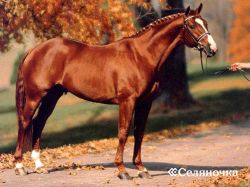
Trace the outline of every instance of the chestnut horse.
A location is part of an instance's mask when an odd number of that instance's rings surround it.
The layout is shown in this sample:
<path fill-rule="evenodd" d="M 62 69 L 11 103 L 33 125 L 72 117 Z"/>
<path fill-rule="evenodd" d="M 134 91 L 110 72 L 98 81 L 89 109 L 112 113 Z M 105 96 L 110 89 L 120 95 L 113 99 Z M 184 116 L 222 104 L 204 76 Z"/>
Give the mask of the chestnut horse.
<path fill-rule="evenodd" d="M 140 177 L 145 178 L 151 177 L 141 160 L 141 147 L 145 126 L 151 106 L 153 100 L 159 89 L 159 74 L 163 64 L 173 49 L 182 44 L 202 50 L 209 56 L 213 56 L 217 49 L 216 44 L 207 29 L 207 23 L 201 16 L 202 4 L 195 10 L 187 9 L 159 19 L 150 24 L 134 35 L 120 40 L 110 44 L 101 46 L 97 45 L 89 45 L 64 38 L 57 38 L 51 39 L 39 45 L 28 52 L 19 67 L 16 88 L 16 103 L 19 129 L 15 155 L 16 169 L 16 174 L 25 175 L 26 172 L 22 163 L 22 152 L 24 144 L 27 143 L 25 137 L 29 135 L 30 127 L 33 126 L 33 131 L 32 152 L 31 156 L 35 163 L 36 171 L 44 171 L 43 165 L 40 159 L 40 140 L 42 131 L 48 118 L 51 114 L 58 100 L 65 92 L 69 92 L 83 99 L 94 102 L 119 105 L 119 118 L 118 137 L 119 141 L 115 161 L 119 172 L 118 177 L 122 179 L 131 179 L 124 166 L 123 157 L 124 147 L 127 139 L 133 116 L 134 114 L 134 135 L 135 141 L 133 158 L 133 162 L 137 169 Z M 36 115 L 33 114 L 38 110 Z"/>

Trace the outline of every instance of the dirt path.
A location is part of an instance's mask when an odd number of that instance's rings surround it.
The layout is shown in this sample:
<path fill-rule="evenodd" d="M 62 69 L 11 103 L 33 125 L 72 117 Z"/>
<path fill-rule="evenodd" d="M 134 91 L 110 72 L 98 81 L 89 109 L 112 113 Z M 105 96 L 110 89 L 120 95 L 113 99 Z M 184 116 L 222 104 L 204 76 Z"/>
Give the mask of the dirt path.
<path fill-rule="evenodd" d="M 13 170 L 6 170 L 0 173 L 0 186 L 87 186 L 168 186 L 183 185 L 188 184 L 195 179 L 204 179 L 204 177 L 171 177 L 168 173 L 169 168 L 179 168 L 183 167 L 187 169 L 196 170 L 215 169 L 219 170 L 232 169 L 240 169 L 250 165 L 250 143 L 249 139 L 250 135 L 250 120 L 241 123 L 224 126 L 211 130 L 173 139 L 169 139 L 157 142 L 144 143 L 143 148 L 143 159 L 145 164 L 152 175 L 154 179 L 141 179 L 137 178 L 137 172 L 131 163 L 133 145 L 129 144 L 126 148 L 125 155 L 125 160 L 129 174 L 135 178 L 131 181 L 120 181 L 115 175 L 116 169 L 113 164 L 115 150 L 96 154 L 86 154 L 81 157 L 68 160 L 56 160 L 60 163 L 73 162 L 83 165 L 104 166 L 103 170 L 99 167 L 88 170 L 71 169 L 55 171 L 50 172 L 50 174 L 31 174 L 23 177 L 15 176 Z M 5 181 L 5 183 L 1 183 L 1 179 Z"/>

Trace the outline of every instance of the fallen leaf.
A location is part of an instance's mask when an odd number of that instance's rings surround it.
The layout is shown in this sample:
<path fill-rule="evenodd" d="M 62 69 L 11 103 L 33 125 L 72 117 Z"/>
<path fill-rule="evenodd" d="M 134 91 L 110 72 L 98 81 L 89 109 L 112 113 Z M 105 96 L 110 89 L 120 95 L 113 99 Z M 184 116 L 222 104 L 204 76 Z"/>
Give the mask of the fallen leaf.
<path fill-rule="evenodd" d="M 76 176 L 77 174 L 77 172 L 71 171 L 70 170 L 69 175 Z"/>
<path fill-rule="evenodd" d="M 6 181 L 5 180 L 0 178 L 0 183 L 6 183 Z"/>

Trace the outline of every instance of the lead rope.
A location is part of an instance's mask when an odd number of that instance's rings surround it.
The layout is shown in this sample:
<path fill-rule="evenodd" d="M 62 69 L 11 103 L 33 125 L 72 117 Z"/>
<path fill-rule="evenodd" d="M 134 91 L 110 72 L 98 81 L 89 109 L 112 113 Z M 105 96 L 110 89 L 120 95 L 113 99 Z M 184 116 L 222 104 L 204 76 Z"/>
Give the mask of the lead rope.
<path fill-rule="evenodd" d="M 208 75 L 214 75 L 212 76 L 217 75 L 217 76 L 221 75 L 230 70 L 228 67 L 224 69 L 210 73 L 208 72 L 207 65 L 207 61 L 208 57 L 206 57 L 206 62 L 205 66 L 206 64 L 206 69 L 204 69 L 204 66 L 202 53 L 202 49 L 199 49 L 200 52 L 201 66 L 203 73 L 207 74 Z M 250 81 L 250 79 L 246 76 L 247 72 L 241 69 L 238 70 L 244 78 L 248 81 Z"/>
<path fill-rule="evenodd" d="M 250 81 L 250 79 L 246 76 L 247 72 L 241 69 L 239 69 L 240 72 L 243 77 L 248 81 Z"/>
<path fill-rule="evenodd" d="M 206 68 L 204 70 L 204 66 L 202 53 L 202 49 L 199 50 L 200 52 L 201 65 L 203 73 L 207 74 L 208 75 L 221 75 L 230 70 L 228 69 L 230 68 L 227 68 L 217 71 L 211 73 L 209 71 L 208 73 L 207 62 L 208 57 L 206 57 L 206 64 L 205 62 L 206 67 L 205 65 Z"/>
<path fill-rule="evenodd" d="M 200 55 L 201 63 L 202 72 L 205 73 L 207 72 L 204 71 L 203 60 L 202 53 L 202 49 L 198 50 L 200 51 Z"/>

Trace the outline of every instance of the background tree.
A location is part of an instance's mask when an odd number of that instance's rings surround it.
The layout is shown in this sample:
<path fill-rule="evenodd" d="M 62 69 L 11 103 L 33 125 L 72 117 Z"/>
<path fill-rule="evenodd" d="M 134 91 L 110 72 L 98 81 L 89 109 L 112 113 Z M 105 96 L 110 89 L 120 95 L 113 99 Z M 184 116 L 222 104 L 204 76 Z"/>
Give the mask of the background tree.
<path fill-rule="evenodd" d="M 56 0 L 52 1 L 48 0 L 15 0 L 11 1 L 0 1 L 0 51 L 8 50 L 10 42 L 13 39 L 18 42 L 22 42 L 22 33 L 29 30 L 33 31 L 37 39 L 44 40 L 58 36 L 62 36 L 83 41 L 90 44 L 97 44 L 111 42 L 120 38 L 131 35 L 135 32 L 133 10 L 132 12 L 129 5 L 136 4 L 148 8 L 150 4 L 140 0 L 136 1 L 98 0 Z"/>
<path fill-rule="evenodd" d="M 166 61 L 164 69 L 163 83 L 164 93 L 165 91 L 164 105 L 172 107 L 187 106 L 195 103 L 189 91 L 188 80 L 187 74 L 186 71 L 186 58 L 185 47 L 186 46 L 182 45 L 178 47 L 177 47 L 170 55 Z M 168 0 L 167 2 L 170 7 L 175 8 L 184 8 L 183 0 Z M 164 16 L 168 13 L 163 11 L 163 16 Z"/>
<path fill-rule="evenodd" d="M 186 106 L 195 103 L 194 100 L 189 92 L 188 81 L 186 70 L 186 61 L 185 46 L 181 45 L 172 52 L 164 65 L 164 70 L 161 77 L 162 78 L 161 82 L 161 86 L 163 90 L 163 95 L 160 100 L 161 104 L 164 108 L 169 108 L 167 107 L 176 108 Z M 139 20 L 139 24 L 143 27 L 156 19 L 160 16 L 165 16 L 169 15 L 169 9 L 175 8 L 184 9 L 183 0 L 169 0 L 165 1 L 158 2 L 159 5 L 161 2 L 162 7 L 161 14 L 155 12 L 159 12 L 159 10 L 153 10 L 150 12 L 145 12 L 142 7 L 137 7 L 137 15 L 143 11 L 141 19 Z M 156 1 L 151 1 L 152 4 L 156 4 Z"/>
<path fill-rule="evenodd" d="M 231 31 L 230 34 L 230 44 L 228 47 L 228 51 L 230 56 L 230 60 L 233 62 L 242 61 L 249 61 L 250 59 L 250 52 L 249 54 L 250 48 L 250 44 L 249 46 L 250 40 L 250 20 L 249 22 L 250 14 L 250 5 L 249 1 L 245 0 L 241 0 L 241 1 L 234 0 L 233 9 L 235 14 L 235 18 L 233 22 L 233 26 Z"/>

